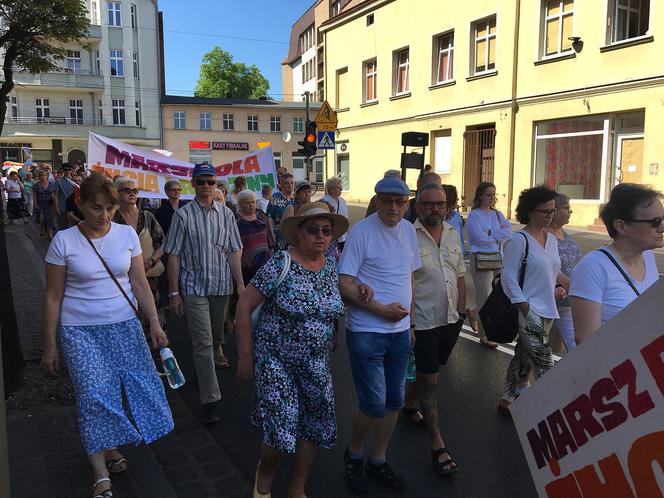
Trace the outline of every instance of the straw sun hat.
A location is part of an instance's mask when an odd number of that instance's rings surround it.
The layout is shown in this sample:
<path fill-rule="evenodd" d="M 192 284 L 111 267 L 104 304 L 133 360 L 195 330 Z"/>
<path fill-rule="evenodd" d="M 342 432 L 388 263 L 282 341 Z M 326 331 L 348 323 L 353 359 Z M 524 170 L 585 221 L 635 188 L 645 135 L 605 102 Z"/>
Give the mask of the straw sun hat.
<path fill-rule="evenodd" d="M 310 202 L 302 206 L 299 210 L 298 215 L 283 219 L 280 225 L 280 229 L 282 236 L 289 244 L 294 245 L 298 243 L 297 234 L 297 229 L 301 223 L 310 218 L 325 217 L 331 221 L 333 231 L 332 240 L 335 240 L 342 236 L 349 229 L 349 220 L 345 217 L 331 212 L 327 204 L 323 202 Z"/>

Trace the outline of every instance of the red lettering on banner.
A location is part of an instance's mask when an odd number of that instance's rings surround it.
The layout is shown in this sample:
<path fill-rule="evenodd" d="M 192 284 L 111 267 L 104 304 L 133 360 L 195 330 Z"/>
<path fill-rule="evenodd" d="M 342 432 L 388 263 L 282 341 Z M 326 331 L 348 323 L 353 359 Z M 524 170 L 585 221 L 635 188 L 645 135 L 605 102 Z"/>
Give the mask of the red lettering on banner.
<path fill-rule="evenodd" d="M 562 478 L 550 482 L 545 486 L 545 490 L 549 498 L 583 498 L 577 484 L 573 474 L 570 474 Z"/>
<path fill-rule="evenodd" d="M 232 163 L 232 174 L 236 176 L 245 174 L 242 168 L 242 160 L 237 160 Z"/>
<path fill-rule="evenodd" d="M 612 430 L 619 426 L 627 420 L 628 416 L 627 411 L 620 402 L 608 403 L 604 402 L 614 398 L 620 393 L 612 379 L 608 378 L 601 378 L 590 388 L 590 397 L 593 403 L 594 408 L 597 413 L 610 413 L 606 416 L 599 419 L 607 432 Z"/>
<path fill-rule="evenodd" d="M 538 424 L 539 434 L 536 429 L 532 429 L 526 434 L 537 465 L 540 469 L 546 466 L 546 463 L 553 457 L 559 459 L 558 454 L 545 419 Z"/>
<path fill-rule="evenodd" d="M 231 173 L 232 167 L 232 163 L 228 163 L 215 167 L 216 175 L 219 176 L 227 176 Z"/>
<path fill-rule="evenodd" d="M 258 160 L 257 156 L 248 156 L 245 160 L 244 168 L 245 170 L 245 174 L 249 174 L 255 172 L 260 173 L 261 169 L 260 168 L 260 164 Z"/>
<path fill-rule="evenodd" d="M 559 459 L 561 459 L 568 454 L 567 448 L 569 447 L 570 452 L 573 453 L 577 451 L 577 446 L 560 411 L 557 410 L 547 417 L 547 421 L 555 444 Z"/>
<path fill-rule="evenodd" d="M 647 497 L 652 498 L 664 496 L 658 484 L 653 468 L 654 463 L 658 464 L 659 470 L 658 474 L 661 474 L 661 469 L 664 469 L 664 432 L 660 431 L 643 436 L 636 440 L 632 445 L 628 454 L 628 465 L 636 493 L 637 497 Z"/>
<path fill-rule="evenodd" d="M 641 349 L 641 353 L 649 370 L 661 393 L 664 395 L 664 335 L 663 335 Z"/>
<path fill-rule="evenodd" d="M 132 167 L 139 168 L 143 168 L 146 166 L 145 163 L 145 158 L 141 156 L 136 155 L 132 155 L 132 159 L 130 165 Z"/>
<path fill-rule="evenodd" d="M 637 393 L 636 381 L 637 377 L 637 372 L 631 360 L 629 359 L 611 370 L 611 374 L 616 384 L 619 389 L 627 385 L 627 391 L 628 409 L 632 417 L 636 418 L 649 411 L 655 407 L 654 403 L 648 392 L 644 391 Z"/>
<path fill-rule="evenodd" d="M 592 402 L 588 395 L 583 394 L 563 408 L 563 412 L 578 447 L 585 445 L 588 441 L 587 432 L 591 438 L 596 436 L 604 431 L 603 427 L 593 415 L 593 407 Z"/>
<path fill-rule="evenodd" d="M 634 498 L 631 488 L 623 470 L 620 460 L 615 453 L 597 462 L 602 473 L 603 483 L 598 475 L 595 466 L 591 464 L 574 472 L 574 476 L 582 493 L 584 498 L 605 498 L 609 496 L 613 498 Z"/>

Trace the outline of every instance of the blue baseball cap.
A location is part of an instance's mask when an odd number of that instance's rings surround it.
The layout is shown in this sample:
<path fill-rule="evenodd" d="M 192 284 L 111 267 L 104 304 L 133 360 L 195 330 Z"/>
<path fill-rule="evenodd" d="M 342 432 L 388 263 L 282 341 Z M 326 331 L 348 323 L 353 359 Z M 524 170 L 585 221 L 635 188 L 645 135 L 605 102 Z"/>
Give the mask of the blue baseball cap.
<path fill-rule="evenodd" d="M 376 194 L 390 194 L 406 196 L 410 195 L 410 190 L 408 186 L 405 182 L 398 178 L 390 177 L 381 179 L 376 185 L 374 190 Z"/>
<path fill-rule="evenodd" d="M 202 176 L 207 175 L 216 176 L 215 168 L 212 165 L 205 163 L 201 164 L 196 164 L 193 171 L 192 177 Z"/>

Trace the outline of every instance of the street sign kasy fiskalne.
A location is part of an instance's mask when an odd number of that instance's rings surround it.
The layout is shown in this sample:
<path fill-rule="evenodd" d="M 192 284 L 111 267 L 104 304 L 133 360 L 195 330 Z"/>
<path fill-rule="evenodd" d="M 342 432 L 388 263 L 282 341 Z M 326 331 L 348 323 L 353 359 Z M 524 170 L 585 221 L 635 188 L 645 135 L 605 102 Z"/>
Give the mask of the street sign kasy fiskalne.
<path fill-rule="evenodd" d="M 317 131 L 329 131 L 333 132 L 337 129 L 338 120 L 336 112 L 333 110 L 327 101 L 325 101 L 322 106 L 317 115 L 315 120 L 317 127 Z"/>

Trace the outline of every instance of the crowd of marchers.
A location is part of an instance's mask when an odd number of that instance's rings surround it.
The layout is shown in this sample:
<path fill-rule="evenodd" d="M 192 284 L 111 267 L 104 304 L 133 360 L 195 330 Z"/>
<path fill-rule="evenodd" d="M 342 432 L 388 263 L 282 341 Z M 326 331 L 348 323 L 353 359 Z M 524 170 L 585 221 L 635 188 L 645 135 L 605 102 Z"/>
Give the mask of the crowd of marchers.
<path fill-rule="evenodd" d="M 339 465 L 352 492 L 367 493 L 369 477 L 396 490 L 407 488 L 407 479 L 389 463 L 388 448 L 398 416 L 430 432 L 432 471 L 443 476 L 460 470 L 442 435 L 437 398 L 440 366 L 447 363 L 465 321 L 478 333 L 482 347 L 498 347 L 487 335 L 479 312 L 497 285 L 519 311 L 515 353 L 506 371 L 504 389 L 497 397 L 498 412 L 509 417 L 511 403 L 554 365 L 553 354 L 571 351 L 659 279 L 652 249 L 664 247 L 663 194 L 641 185 L 619 184 L 599 213 L 612 240 L 610 244 L 581 258 L 580 248 L 564 228 L 571 216 L 570 198 L 543 185 L 521 191 L 515 211 L 520 231 L 496 208 L 496 186 L 485 181 L 477 187 L 471 211 L 465 220 L 459 211 L 457 190 L 431 171 L 422 172 L 414 198 L 397 171 L 390 170 L 378 181 L 366 217 L 350 228 L 341 178 L 328 179 L 322 199 L 311 202 L 317 188 L 279 168 L 275 192 L 265 186 L 259 199 L 239 176 L 232 187 L 216 179 L 214 167 L 202 163 L 193 169 L 194 200 L 182 202 L 180 182 L 165 183 L 166 201 L 142 203 L 133 179 L 92 174 L 71 181 L 74 215 L 62 220 L 47 252 L 43 324 L 45 345 L 42 363 L 49 374 L 58 374 L 62 356 L 75 387 L 81 439 L 94 473 L 93 497 L 113 497 L 111 475 L 125 471 L 129 464 L 118 449 L 124 444 L 155 441 L 173 429 L 173 420 L 155 364 L 155 350 L 168 344 L 165 313 L 186 317 L 202 411 L 202 422 L 219 423 L 220 388 L 216 369 L 236 366 L 237 380 L 254 384 L 254 403 L 248 419 L 261 430 L 260 457 L 256 467 L 253 497 L 269 497 L 281 456 L 295 454 L 288 496 L 302 498 L 318 448 L 332 448 L 338 439 L 330 358 L 344 337 L 358 402 L 355 412 L 339 415 L 352 418 L 352 434 Z M 470 310 L 466 298 L 467 256 L 477 304 Z M 227 358 L 223 346 L 232 330 L 236 334 L 237 358 Z M 11 220 L 31 216 L 7 202 Z M 55 197 L 48 170 L 36 174 Z M 14 195 L 18 181 L 12 176 L 2 187 Z M 43 226 L 50 237 L 53 223 Z"/>

